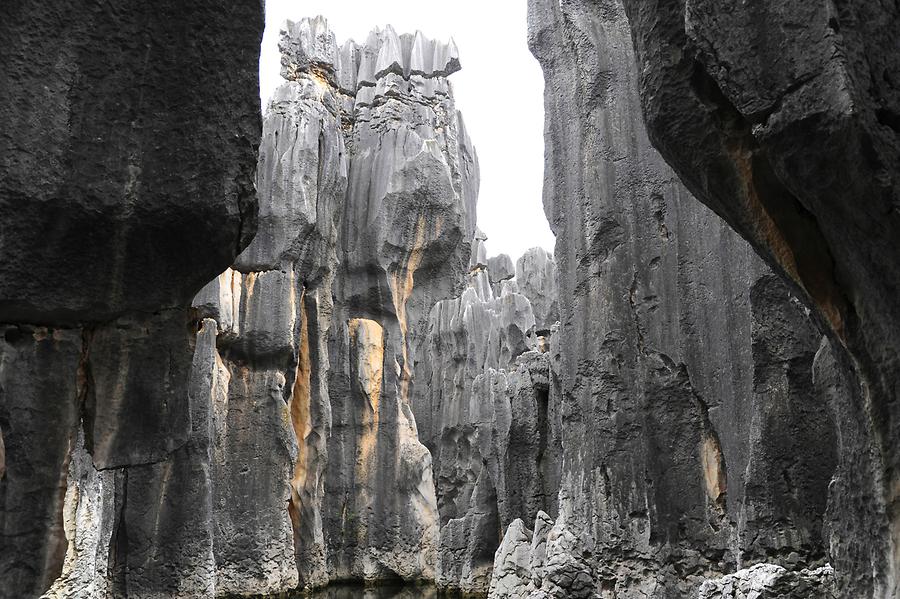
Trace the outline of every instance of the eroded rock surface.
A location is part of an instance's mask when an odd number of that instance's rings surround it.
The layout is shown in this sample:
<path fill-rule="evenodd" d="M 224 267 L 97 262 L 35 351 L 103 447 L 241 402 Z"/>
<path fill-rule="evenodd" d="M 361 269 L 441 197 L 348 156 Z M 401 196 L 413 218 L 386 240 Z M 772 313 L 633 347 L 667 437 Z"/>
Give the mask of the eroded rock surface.
<path fill-rule="evenodd" d="M 860 383 L 870 424 L 861 432 L 852 427 L 840 434 L 841 471 L 829 497 L 835 519 L 828 526 L 838 586 L 845 597 L 888 597 L 900 593 L 900 512 L 897 508 L 900 485 L 900 404 L 897 400 L 900 363 L 897 332 L 900 328 L 900 255 L 894 233 L 900 223 L 900 84 L 900 49 L 895 32 L 900 28 L 900 8 L 896 3 L 870 2 L 803 3 L 753 2 L 723 10 L 721 3 L 699 0 L 664 3 L 626 0 L 624 4 L 634 35 L 642 102 L 652 140 L 697 198 L 717 212 L 758 250 L 810 309 L 816 321 L 848 354 Z M 852 478 L 859 484 L 848 486 L 842 482 Z M 842 400 L 851 403 L 857 392 Z"/>
<path fill-rule="evenodd" d="M 833 592 L 833 569 L 829 566 L 823 566 L 812 570 L 806 569 L 796 572 L 789 571 L 782 567 L 771 564 L 758 564 L 715 580 L 704 582 L 701 586 L 697 599 L 804 599 L 812 597 L 827 599 L 837 597 Z"/>
<path fill-rule="evenodd" d="M 525 256 L 539 255 L 543 260 L 521 260 L 514 280 L 509 257 L 484 258 L 483 234 L 477 231 L 469 263 L 478 265 L 468 275 L 468 286 L 460 297 L 436 303 L 429 318 L 427 342 L 416 366 L 417 375 L 413 405 L 421 439 L 434 455 L 435 482 L 441 526 L 436 578 L 438 587 L 471 593 L 487 593 L 496 551 L 504 532 L 518 517 L 532 520 L 541 509 L 555 514 L 560 452 L 559 414 L 550 392 L 552 364 L 548 331 L 537 331 L 532 303 L 525 295 L 512 291 L 511 282 L 520 279 L 540 282 L 529 286 L 533 299 L 542 306 L 556 304 L 555 283 L 543 279 L 556 274 L 551 255 L 536 247 Z M 506 284 L 501 295 L 493 293 L 499 282 Z M 501 275 L 494 277 L 489 265 L 498 265 Z"/>
<path fill-rule="evenodd" d="M 54 583 L 56 596 L 99 596 L 103 593 L 147 597 L 201 594 L 212 588 L 211 513 L 194 500 L 208 496 L 209 479 L 198 437 L 203 407 L 194 402 L 190 376 L 197 324 L 189 302 L 203 284 L 233 261 L 255 233 L 257 204 L 253 181 L 259 135 L 258 59 L 264 19 L 260 2 L 233 6 L 209 0 L 188 6 L 175 2 L 119 10 L 102 3 L 21 2 L 0 7 L 0 331 L 0 532 L 0 597 L 37 597 L 58 578 L 71 581 L 71 590 Z"/>
<path fill-rule="evenodd" d="M 650 144 L 642 121 L 632 41 L 625 11 L 619 2 L 534 2 L 530 3 L 528 40 L 545 73 L 546 142 L 545 209 L 557 238 L 560 326 L 551 343 L 561 348 L 558 374 L 563 456 L 558 511 L 547 537 L 538 592 L 550 597 L 685 597 L 695 595 L 705 579 L 766 559 L 789 569 L 823 565 L 826 557 L 822 526 L 827 489 L 835 463 L 832 422 L 813 389 L 812 364 L 820 338 L 802 308 L 747 244 L 713 213 L 695 201 Z"/>
<path fill-rule="evenodd" d="M 143 508 L 167 525 L 163 532 L 111 527 L 106 515 L 131 508 L 121 497 L 169 480 L 155 465 L 128 478 L 107 480 L 76 459 L 70 471 L 67 531 L 70 540 L 64 576 L 54 585 L 53 596 L 95 596 L 120 589 L 121 572 L 131 572 L 128 590 L 152 577 L 165 582 L 171 597 L 278 593 L 352 579 L 367 581 L 433 581 L 438 539 L 438 520 L 430 453 L 418 440 L 410 399 L 418 332 L 435 302 L 458 292 L 470 253 L 478 175 L 477 159 L 455 107 L 446 76 L 459 68 L 454 45 L 430 41 L 420 34 L 399 36 L 390 28 L 375 31 L 364 44 L 338 44 L 323 18 L 287 24 L 282 40 L 284 82 L 273 95 L 264 120 L 257 175 L 260 209 L 258 234 L 227 270 L 211 281 L 194 297 L 194 309 L 205 319 L 197 338 L 190 396 L 169 405 L 189 411 L 186 454 L 175 453 L 166 466 L 177 483 L 163 489 L 164 503 Z M 98 434 L 113 457 L 136 449 L 107 434 Z M 132 337 L 116 328 L 108 334 L 110 347 Z M 147 424 L 182 421 L 163 413 L 148 415 Z M 184 551 L 181 568 L 163 558 Z M 115 395 L 96 398 L 116 407 Z M 173 356 L 178 346 L 159 353 Z"/>

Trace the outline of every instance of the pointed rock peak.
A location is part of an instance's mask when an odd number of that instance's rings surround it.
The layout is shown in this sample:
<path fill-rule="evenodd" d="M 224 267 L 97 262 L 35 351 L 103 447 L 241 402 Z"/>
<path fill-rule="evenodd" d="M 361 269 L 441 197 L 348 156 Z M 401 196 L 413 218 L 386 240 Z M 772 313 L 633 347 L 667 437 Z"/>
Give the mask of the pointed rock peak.
<path fill-rule="evenodd" d="M 310 73 L 326 77 L 333 75 L 338 57 L 338 48 L 335 36 L 324 16 L 308 17 L 296 22 L 288 20 L 282 25 L 279 46 L 282 67 L 281 74 L 285 79 L 294 80 L 299 73 Z"/>
<path fill-rule="evenodd" d="M 433 69 L 433 42 L 425 37 L 421 31 L 417 30 L 414 37 L 410 53 L 409 70 L 410 74 L 425 75 L 430 74 Z"/>
<path fill-rule="evenodd" d="M 461 66 L 459 59 L 459 52 L 455 42 L 452 37 L 449 42 L 445 44 L 436 43 L 434 47 L 432 75 L 437 76 L 442 76 L 446 77 L 460 70 Z"/>
<path fill-rule="evenodd" d="M 360 49 L 359 69 L 357 80 L 359 86 L 375 86 L 376 82 L 376 64 L 378 60 L 381 43 L 381 30 L 377 28 L 369 32 L 365 42 Z"/>
<path fill-rule="evenodd" d="M 341 90 L 350 94 L 354 94 L 357 89 L 357 77 L 360 67 L 360 59 L 361 55 L 359 46 L 351 39 L 343 43 L 338 52 L 338 58 L 336 66 L 336 76 L 338 84 Z"/>
<path fill-rule="evenodd" d="M 382 33 L 381 40 L 381 45 L 375 67 L 375 78 L 380 78 L 389 73 L 394 73 L 403 76 L 404 72 L 403 65 L 403 55 L 401 41 L 392 26 L 387 25 Z"/>

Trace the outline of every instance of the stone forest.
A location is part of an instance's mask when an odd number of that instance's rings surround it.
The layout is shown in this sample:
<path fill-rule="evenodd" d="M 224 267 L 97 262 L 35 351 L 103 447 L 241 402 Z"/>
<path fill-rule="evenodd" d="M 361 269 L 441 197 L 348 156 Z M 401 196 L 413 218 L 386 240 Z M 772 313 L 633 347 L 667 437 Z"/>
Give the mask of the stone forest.
<path fill-rule="evenodd" d="M 900 71 L 900 4 L 892 0 L 528 0 L 527 40 L 544 76 L 544 207 L 556 248 L 489 256 L 476 216 L 480 172 L 474 142 L 455 103 L 451 78 L 463 66 L 456 43 L 380 25 L 362 42 L 338 39 L 324 17 L 288 21 L 280 34 L 281 84 L 260 116 L 258 63 L 264 21 L 261 1 L 137 2 L 2 0 L 0 21 L 0 598 L 461 597 L 548 599 L 896 599 L 900 596 Z M 505 93 L 539 94 L 506 82 Z"/>

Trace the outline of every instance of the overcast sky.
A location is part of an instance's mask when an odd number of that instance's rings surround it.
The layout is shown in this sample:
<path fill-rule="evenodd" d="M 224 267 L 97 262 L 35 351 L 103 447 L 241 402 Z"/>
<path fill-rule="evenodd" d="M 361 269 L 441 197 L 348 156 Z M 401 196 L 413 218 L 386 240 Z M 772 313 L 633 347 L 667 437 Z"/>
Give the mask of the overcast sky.
<path fill-rule="evenodd" d="M 327 18 L 340 43 L 350 37 L 361 43 L 373 27 L 391 24 L 398 34 L 420 30 L 427 36 L 442 39 L 454 38 L 459 48 L 462 70 L 451 76 L 457 107 L 461 111 L 479 156 L 481 181 L 478 209 L 478 224 L 489 238 L 487 243 L 489 255 L 508 252 L 514 260 L 530 247 L 541 246 L 552 252 L 555 241 L 545 218 L 541 199 L 543 164 L 543 82 L 539 65 L 528 51 L 526 39 L 526 0 L 377 0 L 266 0 L 266 26 L 260 64 L 260 79 L 263 108 L 281 80 L 279 75 L 280 61 L 277 48 L 278 33 L 284 19 L 298 20 L 306 16 L 322 15 Z"/>

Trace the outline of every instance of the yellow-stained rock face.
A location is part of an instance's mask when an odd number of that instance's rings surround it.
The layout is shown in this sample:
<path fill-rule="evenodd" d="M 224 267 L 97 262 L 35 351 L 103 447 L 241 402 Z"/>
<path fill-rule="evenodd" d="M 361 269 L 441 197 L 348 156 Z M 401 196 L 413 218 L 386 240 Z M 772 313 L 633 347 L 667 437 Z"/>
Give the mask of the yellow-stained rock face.
<path fill-rule="evenodd" d="M 703 439 L 701 447 L 701 462 L 703 469 L 705 487 L 708 497 L 719 507 L 724 501 L 727 484 L 722 452 L 718 440 L 710 434 Z"/>
<path fill-rule="evenodd" d="M 305 301 L 305 290 L 300 299 L 301 320 L 300 331 L 300 351 L 290 405 L 291 420 L 297 441 L 298 451 L 291 483 L 291 503 L 289 507 L 294 530 L 298 530 L 300 525 L 301 503 L 300 491 L 306 483 L 308 467 L 308 446 L 306 440 L 312 430 L 310 413 L 311 391 L 311 369 L 308 322 Z"/>
<path fill-rule="evenodd" d="M 789 277 L 810 295 L 837 335 L 842 339 L 845 333 L 843 315 L 846 311 L 846 303 L 830 271 L 833 261 L 821 241 L 819 231 L 808 226 L 804 219 L 792 214 L 781 205 L 788 203 L 784 197 L 768 198 L 769 205 L 765 204 L 766 192 L 760 190 L 759 185 L 766 177 L 755 168 L 752 152 L 739 146 L 732 149 L 730 156 L 744 188 L 744 195 L 741 199 L 745 211 L 754 230 L 754 236 L 763 241 L 771 254 Z"/>
<path fill-rule="evenodd" d="M 379 408 L 383 379 L 384 349 L 384 339 L 383 328 L 377 322 L 367 319 L 350 319 L 348 326 L 352 354 L 356 356 L 357 369 L 356 374 L 360 389 L 363 391 L 365 404 L 360 412 L 361 425 L 359 434 L 356 465 L 358 479 L 363 480 L 374 473 L 371 467 L 374 459 L 379 423 Z"/>
<path fill-rule="evenodd" d="M 383 329 L 379 323 L 368 319 L 350 319 L 349 324 L 349 332 L 352 346 L 358 358 L 357 376 L 368 401 L 375 418 L 377 418 L 382 383 L 384 352 Z"/>
<path fill-rule="evenodd" d="M 402 336 L 401 345 L 403 361 L 400 383 L 400 397 L 402 402 L 407 403 L 409 399 L 409 388 L 412 377 L 412 372 L 409 365 L 408 344 L 408 324 L 406 316 L 406 305 L 413 291 L 414 283 L 414 275 L 422 260 L 426 234 L 425 213 L 420 213 L 416 223 L 414 241 L 405 266 L 391 273 L 389 279 L 394 307 L 397 315 Z"/>

